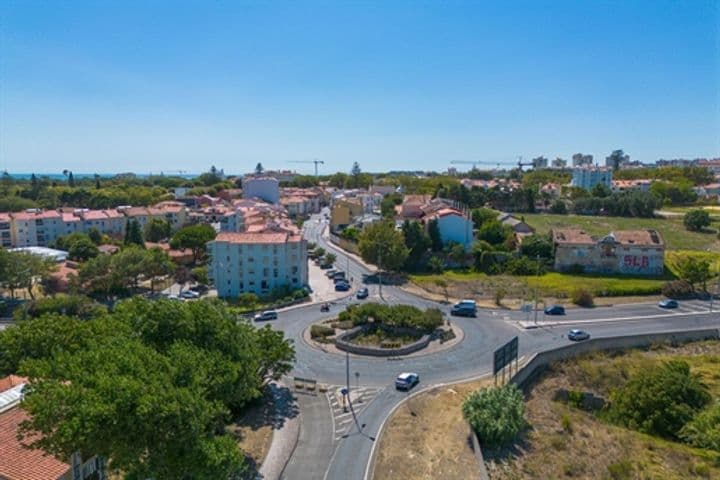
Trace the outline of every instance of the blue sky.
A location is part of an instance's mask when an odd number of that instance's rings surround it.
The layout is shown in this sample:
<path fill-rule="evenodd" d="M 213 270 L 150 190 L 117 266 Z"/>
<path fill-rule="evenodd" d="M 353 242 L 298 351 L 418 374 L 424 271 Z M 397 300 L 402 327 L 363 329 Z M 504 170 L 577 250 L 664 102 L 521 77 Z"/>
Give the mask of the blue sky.
<path fill-rule="evenodd" d="M 348 171 L 355 160 L 368 172 L 395 169 L 445 169 L 452 160 L 510 161 L 518 156 L 568 157 L 576 152 L 592 153 L 599 159 L 621 147 L 635 159 L 651 161 L 661 158 L 720 156 L 720 1 L 694 1 L 376 2 L 79 2 L 4 1 L 0 3 L 0 168 L 15 172 L 116 172 L 203 171 L 213 164 L 230 172 L 248 172 L 260 161 L 268 168 L 312 169 L 312 165 L 288 163 L 315 158 L 325 161 L 323 172 Z"/>

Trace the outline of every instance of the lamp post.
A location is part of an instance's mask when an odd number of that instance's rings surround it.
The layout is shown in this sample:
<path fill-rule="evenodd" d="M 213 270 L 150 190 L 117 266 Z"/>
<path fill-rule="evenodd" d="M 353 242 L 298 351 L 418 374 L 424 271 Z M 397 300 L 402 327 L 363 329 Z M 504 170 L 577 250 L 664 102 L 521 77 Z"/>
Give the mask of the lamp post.
<path fill-rule="evenodd" d="M 534 321 L 535 325 L 537 325 L 538 317 L 538 309 L 537 311 L 538 303 L 538 292 L 537 283 L 535 287 L 534 300 Z M 536 276 L 539 277 L 540 263 L 540 257 L 538 254 L 536 258 L 537 267 L 536 272 Z"/>

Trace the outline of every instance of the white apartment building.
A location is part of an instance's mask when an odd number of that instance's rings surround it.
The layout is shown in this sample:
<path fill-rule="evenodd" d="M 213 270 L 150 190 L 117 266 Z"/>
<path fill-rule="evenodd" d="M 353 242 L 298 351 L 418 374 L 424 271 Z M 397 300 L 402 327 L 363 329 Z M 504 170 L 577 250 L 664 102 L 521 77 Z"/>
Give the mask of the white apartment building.
<path fill-rule="evenodd" d="M 571 186 L 589 190 L 598 184 L 603 184 L 609 188 L 612 188 L 613 175 L 611 169 L 600 167 L 586 167 L 582 168 L 573 168 Z"/>
<path fill-rule="evenodd" d="M 12 213 L 12 227 L 14 235 L 13 242 L 13 246 L 17 247 L 36 246 L 46 246 L 60 236 L 64 235 L 65 225 L 62 220 L 62 215 L 58 212 L 53 210 L 49 211 L 44 211 L 40 209 L 29 209 L 24 212 Z"/>
<path fill-rule="evenodd" d="M 274 288 L 286 286 L 294 290 L 308 285 L 307 248 L 306 241 L 299 232 L 279 231 L 281 232 L 247 233 L 220 232 L 214 240 L 208 243 L 208 249 L 211 259 L 209 274 L 217 289 L 219 297 L 234 298 L 243 293 L 254 293 L 261 296 L 269 295 Z"/>
<path fill-rule="evenodd" d="M 9 214 L 5 213 L 0 213 L 0 247 L 4 248 L 8 248 L 12 247 L 13 243 L 12 238 L 12 220 Z"/>
<path fill-rule="evenodd" d="M 264 201 L 273 204 L 278 204 L 280 197 L 279 181 L 275 178 L 262 176 L 264 177 L 258 177 L 244 178 L 242 183 L 243 191 L 243 198 L 249 199 L 258 198 Z"/>

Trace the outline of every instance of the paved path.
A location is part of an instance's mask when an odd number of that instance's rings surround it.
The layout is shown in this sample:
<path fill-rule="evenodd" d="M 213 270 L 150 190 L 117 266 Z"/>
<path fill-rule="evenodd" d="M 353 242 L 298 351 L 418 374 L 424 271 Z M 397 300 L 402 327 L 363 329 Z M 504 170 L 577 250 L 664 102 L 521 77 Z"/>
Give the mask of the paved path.
<path fill-rule="evenodd" d="M 299 412 L 297 403 L 292 393 L 286 386 L 274 382 L 270 386 L 274 398 L 276 411 L 276 427 L 273 431 L 272 443 L 259 471 L 259 478 L 266 480 L 275 480 L 279 479 L 283 470 L 290 459 L 297 444 L 300 428 Z"/>
<path fill-rule="evenodd" d="M 316 394 L 302 393 L 295 395 L 301 410 L 300 419 L 300 435 L 293 456 L 285 469 L 281 478 L 289 480 L 315 480 L 323 478 L 334 450 L 334 442 L 332 422 L 326 396 L 320 393 Z"/>

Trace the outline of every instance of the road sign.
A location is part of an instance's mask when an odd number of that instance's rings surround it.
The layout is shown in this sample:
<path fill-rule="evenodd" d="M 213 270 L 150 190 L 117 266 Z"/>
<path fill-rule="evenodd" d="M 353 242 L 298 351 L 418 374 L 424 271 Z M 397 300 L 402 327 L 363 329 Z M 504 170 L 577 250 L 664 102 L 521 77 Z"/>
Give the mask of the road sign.
<path fill-rule="evenodd" d="M 342 388 L 341 390 L 341 394 L 344 396 L 346 396 L 348 393 L 348 389 L 346 388 Z"/>
<path fill-rule="evenodd" d="M 504 345 L 496 350 L 494 353 L 493 376 L 496 374 L 512 361 L 517 359 L 518 353 L 518 337 L 516 336 Z"/>

